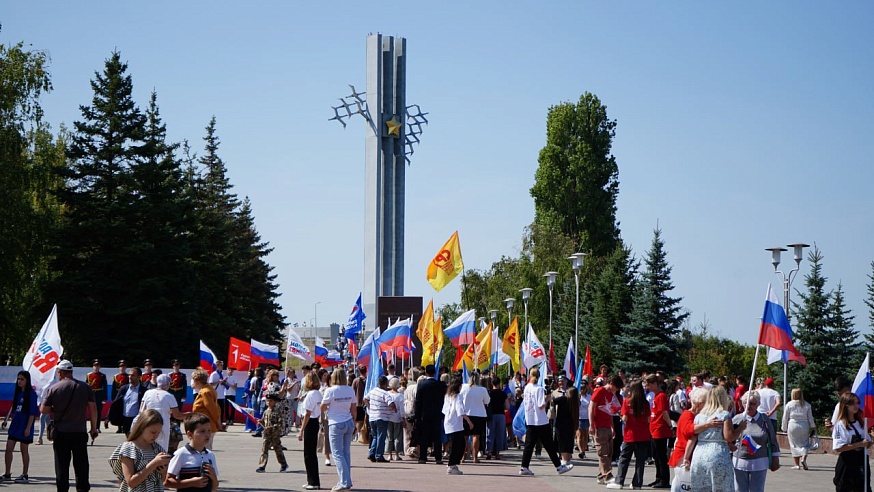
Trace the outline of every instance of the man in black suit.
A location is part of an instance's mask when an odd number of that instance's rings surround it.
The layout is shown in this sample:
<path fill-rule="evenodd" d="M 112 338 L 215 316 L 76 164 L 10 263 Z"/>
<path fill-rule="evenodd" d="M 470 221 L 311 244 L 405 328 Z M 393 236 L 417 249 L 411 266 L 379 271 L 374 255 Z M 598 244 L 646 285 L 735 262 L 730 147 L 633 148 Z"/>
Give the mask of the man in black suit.
<path fill-rule="evenodd" d="M 442 411 L 443 403 L 447 388 L 446 384 L 436 379 L 436 369 L 434 365 L 429 365 L 425 368 L 426 378 L 417 385 L 414 414 L 419 431 L 419 456 L 418 463 L 423 464 L 427 462 L 427 450 L 430 444 L 433 448 L 433 452 L 437 464 L 442 464 L 442 452 L 441 433 L 443 417 Z"/>
<path fill-rule="evenodd" d="M 110 407 L 111 420 L 119 423 L 125 435 L 129 435 L 132 427 L 133 421 L 139 412 L 140 404 L 146 391 L 146 387 L 141 382 L 142 371 L 137 367 L 132 367 L 129 373 L 129 384 L 119 388 L 119 390 Z"/>

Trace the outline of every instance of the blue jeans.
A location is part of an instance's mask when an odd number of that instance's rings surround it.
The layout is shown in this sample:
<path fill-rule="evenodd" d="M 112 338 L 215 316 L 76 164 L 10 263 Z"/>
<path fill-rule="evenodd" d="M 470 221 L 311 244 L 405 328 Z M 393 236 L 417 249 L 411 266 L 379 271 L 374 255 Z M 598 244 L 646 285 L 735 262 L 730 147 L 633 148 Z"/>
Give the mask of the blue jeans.
<path fill-rule="evenodd" d="M 372 457 L 376 459 L 384 459 L 384 454 L 387 432 L 388 421 L 380 420 L 372 420 L 370 423 L 372 434 L 368 457 Z"/>
<path fill-rule="evenodd" d="M 735 469 L 734 471 L 735 477 L 735 489 L 739 492 L 764 492 L 766 479 L 768 470 L 754 471 L 753 472 Z"/>
<path fill-rule="evenodd" d="M 329 440 L 339 479 L 338 485 L 349 488 L 352 488 L 351 471 L 351 442 L 354 429 L 354 424 L 351 419 L 344 422 L 329 425 Z"/>
<path fill-rule="evenodd" d="M 494 453 L 496 454 L 505 449 L 506 445 L 506 421 L 505 416 L 502 412 L 501 414 L 493 414 L 487 423 L 486 444 L 485 451 Z"/>

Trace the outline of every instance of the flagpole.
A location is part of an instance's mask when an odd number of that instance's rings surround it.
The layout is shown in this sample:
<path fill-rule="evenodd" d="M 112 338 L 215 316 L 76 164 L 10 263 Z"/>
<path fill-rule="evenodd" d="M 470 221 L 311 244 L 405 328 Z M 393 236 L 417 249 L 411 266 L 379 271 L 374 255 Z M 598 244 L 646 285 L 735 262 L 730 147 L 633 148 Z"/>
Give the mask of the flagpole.
<path fill-rule="evenodd" d="M 757 360 L 758 360 L 760 344 L 756 343 L 756 349 L 751 376 L 749 382 L 749 386 L 751 390 L 754 389 L 755 373 L 757 365 Z"/>
<path fill-rule="evenodd" d="M 289 369 L 288 368 L 288 361 L 289 355 L 288 346 L 290 342 L 290 335 L 291 327 L 290 324 L 287 328 L 286 344 L 285 359 L 285 370 Z M 250 368 L 251 366 L 251 355 L 250 357 Z"/>

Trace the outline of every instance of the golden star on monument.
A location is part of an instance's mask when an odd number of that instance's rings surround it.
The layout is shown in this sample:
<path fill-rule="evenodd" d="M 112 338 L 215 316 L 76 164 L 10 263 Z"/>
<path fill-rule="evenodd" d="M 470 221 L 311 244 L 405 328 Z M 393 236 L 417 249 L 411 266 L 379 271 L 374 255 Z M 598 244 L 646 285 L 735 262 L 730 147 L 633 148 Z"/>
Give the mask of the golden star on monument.
<path fill-rule="evenodd" d="M 391 119 L 385 122 L 387 127 L 387 131 L 388 135 L 399 136 L 399 132 L 402 125 L 397 119 L 396 115 L 393 115 Z"/>

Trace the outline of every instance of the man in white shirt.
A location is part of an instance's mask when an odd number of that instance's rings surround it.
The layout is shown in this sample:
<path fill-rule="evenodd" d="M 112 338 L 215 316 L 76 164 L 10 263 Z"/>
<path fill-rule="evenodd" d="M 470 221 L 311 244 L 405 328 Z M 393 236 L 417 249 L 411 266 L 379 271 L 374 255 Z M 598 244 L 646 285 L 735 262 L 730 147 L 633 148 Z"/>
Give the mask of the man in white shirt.
<path fill-rule="evenodd" d="M 216 370 L 209 375 L 208 382 L 216 390 L 218 403 L 221 413 L 221 424 L 218 431 L 223 431 L 225 426 L 226 418 L 225 398 L 226 392 L 229 387 L 224 372 L 224 363 L 220 360 L 216 360 Z"/>
<path fill-rule="evenodd" d="M 779 430 L 780 428 L 777 419 L 777 411 L 783 403 L 780 394 L 774 389 L 774 382 L 773 378 L 767 378 L 764 383 L 764 386 L 760 389 L 758 391 L 760 397 L 759 412 L 763 413 L 771 419 L 775 429 Z"/>

